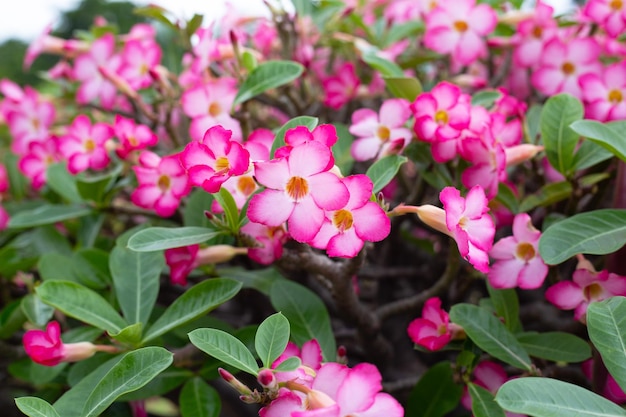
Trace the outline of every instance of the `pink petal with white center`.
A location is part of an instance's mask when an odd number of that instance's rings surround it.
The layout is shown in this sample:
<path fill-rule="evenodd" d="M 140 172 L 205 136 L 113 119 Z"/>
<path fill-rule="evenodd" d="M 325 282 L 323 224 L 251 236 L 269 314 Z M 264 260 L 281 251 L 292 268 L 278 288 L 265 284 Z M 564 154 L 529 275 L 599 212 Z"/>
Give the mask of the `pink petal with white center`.
<path fill-rule="evenodd" d="M 480 163 L 479 164 L 473 165 L 464 170 L 461 177 L 462 183 L 465 187 L 479 186 L 485 190 L 486 196 L 488 198 L 493 198 L 497 194 L 500 174 L 494 167 L 488 164 Z"/>
<path fill-rule="evenodd" d="M 438 109 L 439 105 L 432 93 L 421 93 L 416 99 L 410 106 L 410 110 L 411 110 L 416 119 L 420 117 L 427 116 L 432 118 L 435 113 Z"/>
<path fill-rule="evenodd" d="M 489 282 L 495 289 L 503 289 L 514 288 L 518 286 L 518 281 L 521 271 L 526 267 L 524 263 L 516 259 L 510 259 L 508 260 L 501 260 L 493 264 L 490 269 L 488 275 Z"/>
<path fill-rule="evenodd" d="M 298 411 L 292 412 L 291 417 L 343 417 L 340 412 L 340 408 L 338 404 L 334 404 L 327 407 L 317 409 L 302 411 Z"/>
<path fill-rule="evenodd" d="M 331 147 L 337 142 L 338 138 L 335 126 L 331 124 L 323 124 L 317 126 L 312 133 L 314 140 L 323 144 L 327 146 L 327 147 Z"/>
<path fill-rule="evenodd" d="M 574 308 L 584 301 L 584 298 L 582 288 L 573 282 L 569 281 L 562 281 L 556 284 L 555 284 L 548 288 L 545 294 L 545 298 L 551 303 L 563 310 L 570 310 Z"/>
<path fill-rule="evenodd" d="M 485 195 L 484 190 L 478 186 L 473 186 L 469 191 L 466 197 L 465 202 L 465 206 L 464 215 L 471 219 L 475 219 L 480 217 L 489 210 L 488 207 L 488 200 Z"/>
<path fill-rule="evenodd" d="M 358 412 L 358 417 L 404 417 L 404 410 L 398 401 L 390 395 L 386 393 L 377 393 L 374 399 L 374 403 L 366 410 Z"/>
<path fill-rule="evenodd" d="M 489 269 L 489 261 L 488 252 L 476 246 L 471 242 L 470 242 L 467 256 L 464 258 L 466 259 L 479 271 L 484 273 L 488 273 Z"/>
<path fill-rule="evenodd" d="M 306 342 L 302 345 L 301 354 L 300 356 L 302 361 L 302 364 L 309 367 L 313 369 L 319 369 L 323 360 L 321 348 L 316 338 Z"/>
<path fill-rule="evenodd" d="M 162 194 L 161 190 L 157 187 L 153 185 L 142 185 L 135 189 L 135 190 L 131 195 L 131 201 L 136 205 L 143 208 L 152 208 L 157 200 Z"/>
<path fill-rule="evenodd" d="M 364 244 L 363 240 L 358 237 L 353 227 L 350 229 L 336 234 L 330 238 L 326 247 L 327 254 L 331 257 L 353 258 L 360 252 Z"/>
<path fill-rule="evenodd" d="M 351 148 L 351 154 L 353 158 L 357 161 L 367 161 L 376 158 L 381 149 L 381 141 L 375 136 L 371 136 L 369 137 L 362 137 L 357 139 L 352 143 Z"/>
<path fill-rule="evenodd" d="M 453 159 L 458 155 L 457 148 L 457 141 L 453 139 L 444 141 L 443 140 L 437 141 L 432 143 L 431 150 L 433 158 L 436 162 L 443 163 L 449 161 Z"/>
<path fill-rule="evenodd" d="M 467 31 L 460 38 L 454 52 L 454 56 L 460 64 L 468 65 L 472 63 L 477 59 L 486 56 L 486 46 L 484 40 L 475 33 L 471 31 Z"/>
<path fill-rule="evenodd" d="M 543 42 L 534 38 L 524 39 L 524 41 L 518 45 L 514 51 L 514 59 L 517 65 L 519 65 L 525 68 L 531 67 L 537 64 L 543 50 Z"/>
<path fill-rule="evenodd" d="M 409 107 L 410 103 L 404 99 L 389 99 L 384 101 L 380 109 L 380 123 L 390 128 L 396 128 L 402 126 L 407 121 L 411 114 Z"/>
<path fill-rule="evenodd" d="M 497 16 L 493 9 L 487 4 L 480 4 L 472 9 L 467 16 L 467 21 L 472 30 L 479 35 L 484 36 L 488 35 L 495 29 L 497 22 Z"/>
<path fill-rule="evenodd" d="M 575 38 L 569 42 L 567 46 L 567 58 L 575 63 L 584 64 L 593 62 L 597 60 L 601 49 L 597 42 L 592 38 Z"/>
<path fill-rule="evenodd" d="M 203 86 L 197 86 L 183 93 L 181 99 L 183 110 L 188 117 L 195 118 L 205 115 L 208 108 L 209 108 L 210 102 L 209 98 L 205 89 Z"/>
<path fill-rule="evenodd" d="M 477 247 L 485 251 L 491 250 L 495 233 L 495 226 L 491 217 L 492 216 L 486 214 L 482 218 L 469 221 L 465 229 L 468 234 L 470 241 Z"/>
<path fill-rule="evenodd" d="M 285 417 L 292 416 L 292 413 L 302 409 L 302 401 L 299 396 L 287 389 L 281 389 L 278 397 L 268 405 L 262 408 L 259 412 L 259 417 Z"/>
<path fill-rule="evenodd" d="M 441 324 L 446 324 L 447 326 L 448 320 L 447 312 L 446 314 L 441 308 L 441 299 L 437 297 L 432 297 L 425 302 L 422 311 L 422 318 L 427 320 L 431 322 L 437 326 Z"/>
<path fill-rule="evenodd" d="M 434 142 L 440 139 L 436 136 L 439 126 L 430 116 L 424 116 L 421 118 L 416 120 L 414 126 L 414 130 L 416 134 L 418 139 L 423 141 L 430 142 Z"/>
<path fill-rule="evenodd" d="M 68 161 L 68 171 L 74 175 L 80 172 L 87 170 L 89 167 L 89 157 L 84 154 L 75 154 L 70 157 Z"/>
<path fill-rule="evenodd" d="M 210 176 L 203 181 L 201 185 L 203 189 L 209 193 L 218 193 L 222 185 L 229 177 L 228 175 L 221 174 L 223 175 L 214 175 Z"/>
<path fill-rule="evenodd" d="M 611 295 L 618 296 L 626 296 L 626 277 L 613 273 L 609 273 L 606 281 L 601 284 Z"/>
<path fill-rule="evenodd" d="M 227 155 L 230 167 L 229 171 L 229 175 L 235 176 L 244 174 L 249 169 L 250 159 L 248 151 L 244 149 L 242 145 L 237 142 L 231 142 L 229 151 Z"/>
<path fill-rule="evenodd" d="M 90 159 L 90 168 L 94 170 L 102 170 L 108 166 L 110 159 L 106 151 L 102 147 L 94 150 L 91 154 Z"/>
<path fill-rule="evenodd" d="M 332 222 L 326 219 L 323 223 L 320 229 L 316 235 L 312 240 L 308 242 L 309 245 L 318 249 L 327 249 L 329 243 L 332 238 L 337 235 L 338 229 L 334 226 Z"/>
<path fill-rule="evenodd" d="M 373 184 L 370 178 L 363 174 L 357 174 L 355 175 L 351 175 L 342 179 L 342 181 L 347 188 L 350 194 L 350 198 L 345 207 L 347 209 L 355 209 L 363 206 L 372 196 Z"/>
<path fill-rule="evenodd" d="M 489 255 L 493 258 L 498 260 L 502 260 L 511 259 L 515 258 L 515 253 L 517 249 L 518 244 L 518 240 L 513 236 L 509 236 L 499 240 L 499 241 L 495 243 L 490 251 Z"/>
<path fill-rule="evenodd" d="M 357 234 L 361 239 L 372 242 L 376 242 L 381 241 L 389 235 L 391 224 L 389 217 L 385 213 L 375 202 L 367 202 L 365 205 L 357 209 L 352 209 L 353 222 L 354 220 L 353 226 Z"/>
<path fill-rule="evenodd" d="M 249 204 L 247 213 L 250 221 L 263 224 L 269 226 L 280 226 L 290 217 L 294 209 L 294 204 L 286 194 L 282 191 L 267 189 L 262 192 L 254 195 L 251 199 Z"/>
<path fill-rule="evenodd" d="M 179 205 L 180 200 L 170 194 L 163 194 L 161 198 L 156 201 L 154 207 L 156 214 L 162 217 L 169 217 L 173 215 L 176 211 Z"/>
<path fill-rule="evenodd" d="M 376 114 L 373 110 L 367 109 L 359 109 L 355 114 L 367 111 L 367 113 L 371 113 L 370 117 L 364 117 L 358 122 L 352 124 L 349 129 L 349 132 L 355 136 L 360 137 L 367 137 L 371 136 L 375 134 L 379 125 L 378 118 Z M 353 118 L 354 121 L 354 114 Z"/>
<path fill-rule="evenodd" d="M 196 141 L 191 141 L 180 154 L 180 160 L 183 166 L 188 170 L 192 167 L 201 165 L 210 167 L 213 169 L 216 160 L 215 156 L 208 147 Z"/>
<path fill-rule="evenodd" d="M 440 26 L 441 27 L 436 27 L 426 31 L 424 38 L 424 42 L 425 46 L 432 50 L 442 54 L 452 53 L 459 42 L 461 37 L 459 32 L 448 27 Z"/>
<path fill-rule="evenodd" d="M 316 205 L 322 209 L 327 210 L 337 210 L 345 207 L 350 197 L 349 191 L 339 178 L 336 175 L 329 172 L 323 172 L 312 176 L 307 179 L 309 187 L 309 191 Z"/>
<path fill-rule="evenodd" d="M 514 220 L 513 227 L 513 234 L 519 242 L 524 242 L 535 243 L 539 241 L 541 234 L 542 233 L 533 227 L 531 217 L 526 213 L 521 213 L 516 215 Z"/>
<path fill-rule="evenodd" d="M 376 366 L 368 363 L 360 363 L 350 370 L 350 371 L 337 392 L 337 402 L 341 408 L 341 414 L 346 415 L 355 414 L 368 408 L 374 403 L 374 399 L 376 395 L 382 388 L 382 377 Z"/>
<path fill-rule="evenodd" d="M 254 162 L 254 175 L 259 183 L 271 189 L 280 190 L 284 190 L 285 186 L 292 176 L 290 175 L 288 161 L 284 158 L 263 162 Z"/>
<path fill-rule="evenodd" d="M 543 67 L 531 74 L 531 81 L 532 85 L 541 92 L 546 95 L 554 95 L 562 90 L 562 86 L 565 81 L 564 73 L 559 69 L 547 67 Z"/>
<path fill-rule="evenodd" d="M 329 148 L 318 142 L 308 142 L 308 143 L 294 147 L 291 151 L 288 158 L 288 162 L 291 175 L 305 178 L 321 172 L 325 170 L 332 159 L 332 154 Z"/>
<path fill-rule="evenodd" d="M 626 87 L 626 62 L 623 61 L 618 63 L 610 65 L 605 69 L 605 73 L 604 77 L 606 82 L 608 86 L 615 87 Z"/>
<path fill-rule="evenodd" d="M 188 169 L 188 176 L 191 184 L 194 186 L 202 187 L 205 181 L 211 177 L 215 176 L 215 171 L 210 167 L 206 165 L 194 165 Z"/>
<path fill-rule="evenodd" d="M 518 284 L 521 289 L 535 289 L 541 287 L 548 273 L 548 266 L 544 263 L 542 259 L 537 256 L 529 261 L 521 272 L 518 278 Z"/>
<path fill-rule="evenodd" d="M 207 130 L 213 126 L 217 125 L 219 122 L 213 117 L 204 115 L 199 117 L 193 118 L 190 124 L 189 132 L 191 137 L 193 141 L 200 141 L 203 137 Z"/>
<path fill-rule="evenodd" d="M 322 365 L 317 374 L 312 386 L 313 389 L 321 391 L 325 393 L 332 398 L 338 398 L 338 392 L 350 370 L 347 366 L 337 363 L 330 362 Z"/>
<path fill-rule="evenodd" d="M 303 198 L 293 205 L 293 210 L 288 220 L 288 229 L 290 234 L 293 239 L 301 243 L 305 243 L 311 241 L 319 231 L 324 220 L 324 214 L 323 210 L 319 208 L 311 197 L 309 196 Z"/>
<path fill-rule="evenodd" d="M 443 203 L 446 214 L 446 225 L 449 230 L 455 230 L 461 218 L 464 214 L 465 208 L 465 200 L 460 195 L 460 190 L 450 186 L 444 188 L 440 193 L 439 200 Z"/>

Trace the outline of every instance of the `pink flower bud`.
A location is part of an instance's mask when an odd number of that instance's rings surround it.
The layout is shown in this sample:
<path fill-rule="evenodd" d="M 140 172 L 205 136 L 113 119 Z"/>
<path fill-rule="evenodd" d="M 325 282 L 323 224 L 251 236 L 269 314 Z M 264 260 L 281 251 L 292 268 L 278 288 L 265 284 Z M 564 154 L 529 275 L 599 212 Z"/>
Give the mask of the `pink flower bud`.
<path fill-rule="evenodd" d="M 60 326 L 58 322 L 54 321 L 48 324 L 45 331 L 39 330 L 30 330 L 25 333 L 23 339 L 23 344 L 26 352 L 31 358 L 36 363 L 47 366 L 54 366 L 62 362 L 68 362 L 79 361 L 90 357 L 98 350 L 96 346 L 89 342 L 84 342 L 69 344 L 65 344 L 61 341 L 60 334 Z"/>
<path fill-rule="evenodd" d="M 240 381 L 228 371 L 222 368 L 218 368 L 218 372 L 221 377 L 225 381 L 235 389 L 243 396 L 239 397 L 243 400 L 241 401 L 248 402 L 243 398 L 251 398 L 252 393 L 251 389 Z M 256 402 L 255 400 L 251 402 Z"/>
<path fill-rule="evenodd" d="M 264 369 L 259 372 L 257 379 L 259 384 L 265 388 L 270 389 L 275 389 L 278 385 L 276 378 L 273 371 L 269 369 Z"/>

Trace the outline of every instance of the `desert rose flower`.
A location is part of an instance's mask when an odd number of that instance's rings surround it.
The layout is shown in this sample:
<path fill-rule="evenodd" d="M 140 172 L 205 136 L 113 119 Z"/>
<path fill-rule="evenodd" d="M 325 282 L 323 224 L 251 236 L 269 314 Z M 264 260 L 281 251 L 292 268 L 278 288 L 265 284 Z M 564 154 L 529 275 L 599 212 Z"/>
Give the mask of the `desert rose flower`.
<path fill-rule="evenodd" d="M 155 146 L 158 142 L 158 138 L 154 132 L 152 132 L 148 126 L 141 124 L 137 124 L 131 119 L 123 117 L 118 114 L 115 118 L 114 126 L 113 126 L 115 134 L 119 142 L 119 146 L 116 150 L 117 155 L 124 160 L 132 151 L 141 150 L 151 146 Z"/>
<path fill-rule="evenodd" d="M 589 18 L 596 23 L 606 31 L 608 35 L 614 38 L 624 33 L 626 26 L 626 3 L 622 1 L 608 0 L 590 0 L 585 5 L 582 10 L 583 15 Z"/>
<path fill-rule="evenodd" d="M 424 304 L 421 318 L 417 318 L 412 321 L 407 328 L 407 332 L 411 340 L 416 344 L 425 347 L 431 351 L 435 351 L 444 347 L 454 336 L 462 331 L 459 326 L 449 322 L 449 314 L 441 308 L 441 301 L 438 297 L 434 297 L 427 300 Z"/>
<path fill-rule="evenodd" d="M 534 12 L 532 16 L 520 22 L 517 27 L 517 32 L 513 38 L 516 46 L 513 52 L 513 58 L 516 65 L 526 68 L 533 67 L 539 62 L 544 44 L 558 33 L 558 25 L 553 16 L 554 8 L 542 1 L 537 1 Z"/>
<path fill-rule="evenodd" d="M 333 109 L 339 109 L 356 96 L 357 90 L 360 84 L 359 78 L 358 78 L 353 64 L 349 62 L 346 62 L 336 69 L 335 74 L 324 79 L 322 83 L 325 95 L 323 102 L 325 105 Z"/>
<path fill-rule="evenodd" d="M 548 267 L 543 261 L 538 250 L 538 243 L 542 233 L 533 227 L 529 214 L 521 213 L 515 216 L 513 223 L 513 236 L 506 237 L 495 243 L 489 255 L 496 260 L 488 272 L 488 278 L 491 285 L 495 288 L 512 288 L 519 287 L 523 289 L 532 289 L 539 288 L 543 283 L 548 271 Z"/>
<path fill-rule="evenodd" d="M 301 366 L 294 371 L 274 372 L 278 382 L 295 381 L 296 383 L 303 384 L 310 387 L 317 371 L 321 368 L 323 359 L 321 347 L 315 338 L 304 343 L 301 349 L 293 342 L 289 342 L 283 353 L 271 364 L 271 369 L 275 369 L 279 365 L 286 360 L 292 357 L 297 357 L 301 359 Z"/>
<path fill-rule="evenodd" d="M 184 286 L 187 284 L 187 277 L 194 269 L 202 265 L 215 264 L 229 261 L 235 256 L 239 254 L 247 254 L 248 248 L 239 248 L 228 245 L 214 245 L 200 249 L 198 245 L 190 245 L 183 247 L 168 249 L 164 251 L 165 260 L 170 270 L 170 277 L 172 284 Z"/>
<path fill-rule="evenodd" d="M 137 90 L 148 87 L 154 82 L 149 72 L 156 67 L 160 62 L 162 53 L 160 46 L 155 41 L 137 40 L 130 40 L 125 45 L 121 55 L 121 65 L 119 69 L 120 76 L 126 80 L 133 89 Z"/>
<path fill-rule="evenodd" d="M 30 181 L 33 189 L 38 190 L 46 183 L 46 172 L 48 167 L 54 163 L 60 161 L 59 144 L 58 138 L 54 137 L 50 137 L 47 141 L 40 142 L 36 141 L 29 144 L 27 151 L 18 162 L 18 166 L 20 170 Z"/>
<path fill-rule="evenodd" d="M 510 379 L 502 366 L 497 363 L 489 361 L 483 361 L 474 368 L 472 382 L 477 385 L 485 389 L 495 395 L 498 389 L 506 382 Z M 472 399 L 466 387 L 461 402 L 466 409 L 471 410 L 472 408 Z M 509 412 L 505 412 L 506 417 L 526 417 L 525 415 Z"/>
<path fill-rule="evenodd" d="M 52 321 L 46 326 L 46 330 L 30 330 L 25 333 L 23 337 L 23 344 L 26 352 L 31 358 L 36 363 L 47 366 L 54 366 L 62 362 L 73 362 L 83 360 L 92 356 L 95 352 L 100 351 L 115 353 L 119 350 L 116 347 L 108 345 L 95 345 L 89 342 L 69 343 L 62 343 L 61 336 L 60 326 L 58 322 Z"/>
<path fill-rule="evenodd" d="M 268 226 L 250 221 L 241 228 L 241 233 L 251 237 L 256 243 L 256 245 L 248 248 L 248 257 L 258 263 L 265 265 L 269 265 L 282 257 L 283 251 L 283 246 L 287 241 L 289 237 L 286 231 L 282 225 L 276 226 Z"/>
<path fill-rule="evenodd" d="M 580 85 L 582 89 L 582 95 L 585 103 L 586 117 L 598 120 L 602 122 L 617 120 L 626 119 L 626 62 L 622 61 L 605 67 L 600 74 L 592 73 L 586 74 L 580 77 Z"/>
<path fill-rule="evenodd" d="M 84 115 L 78 115 L 67 129 L 67 134 L 59 137 L 59 151 L 64 157 L 68 159 L 68 169 L 73 175 L 88 169 L 97 170 L 103 170 L 108 166 L 110 159 L 106 147 L 106 142 L 113 137 L 113 131 L 112 127 L 105 123 L 99 122 L 92 124 L 88 116 Z"/>

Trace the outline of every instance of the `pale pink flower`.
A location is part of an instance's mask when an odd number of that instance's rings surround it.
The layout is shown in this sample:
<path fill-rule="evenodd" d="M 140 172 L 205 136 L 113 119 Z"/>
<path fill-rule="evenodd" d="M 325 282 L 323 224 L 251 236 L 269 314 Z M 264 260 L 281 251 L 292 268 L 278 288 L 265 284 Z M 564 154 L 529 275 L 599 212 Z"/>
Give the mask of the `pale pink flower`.
<path fill-rule="evenodd" d="M 601 27 L 612 37 L 615 38 L 624 33 L 626 26 L 626 3 L 619 0 L 589 0 L 584 6 L 582 10 L 582 14 Z"/>
<path fill-rule="evenodd" d="M 201 140 L 208 129 L 216 125 L 221 125 L 226 129 L 232 131 L 232 136 L 234 140 L 239 141 L 242 139 L 241 128 L 238 121 L 229 115 L 237 92 L 237 83 L 235 79 L 226 77 L 220 77 L 204 84 L 192 87 L 183 93 L 181 100 L 184 113 L 192 119 L 190 127 L 190 135 L 193 140 Z"/>
<path fill-rule="evenodd" d="M 131 87 L 136 90 L 142 89 L 150 86 L 153 82 L 150 72 L 160 63 L 162 54 L 160 46 L 155 41 L 137 40 L 130 40 L 125 44 L 121 54 L 121 65 L 119 69 L 119 75 L 128 82 Z"/>
<path fill-rule="evenodd" d="M 162 158 L 150 151 L 144 151 L 140 154 L 139 161 L 140 165 L 133 167 L 138 182 L 138 186 L 131 195 L 132 202 L 137 206 L 155 211 L 160 217 L 168 217 L 174 214 L 178 207 L 182 198 L 189 193 L 190 189 L 189 181 L 178 155 L 170 155 Z"/>
<path fill-rule="evenodd" d="M 461 180 L 464 186 L 468 188 L 478 185 L 483 188 L 488 199 L 491 199 L 497 195 L 499 182 L 506 180 L 506 156 L 504 148 L 501 144 L 494 141 L 490 132 L 481 138 L 477 138 L 473 137 L 465 139 L 463 143 L 463 155 L 472 165 L 465 169 L 461 176 Z"/>
<path fill-rule="evenodd" d="M 321 143 L 330 149 L 338 140 L 336 129 L 333 124 L 320 124 L 311 131 L 306 126 L 298 126 L 290 129 L 285 132 L 284 138 L 286 145 L 277 149 L 274 156 L 276 158 L 280 158 L 288 156 L 293 147 L 313 141 Z M 332 160 L 329 169 L 334 164 L 334 160 Z"/>
<path fill-rule="evenodd" d="M 598 120 L 602 122 L 617 120 L 626 119 L 626 60 L 607 66 L 600 74 L 592 73 L 581 76 L 579 81 L 585 106 L 586 117 Z"/>
<path fill-rule="evenodd" d="M 327 106 L 333 109 L 339 109 L 355 97 L 359 86 L 360 82 L 355 70 L 353 62 L 345 62 L 334 71 L 335 75 L 329 76 L 323 79 L 322 84 L 325 93 L 323 103 Z"/>
<path fill-rule="evenodd" d="M 582 93 L 579 83 L 580 76 L 589 73 L 598 73 L 602 70 L 599 60 L 599 48 L 597 43 L 592 37 L 570 39 L 566 41 L 559 38 L 554 38 L 545 44 L 537 70 L 533 72 L 531 79 L 532 85 L 544 95 L 554 95 L 560 93 L 568 93 L 578 98 L 582 98 Z"/>
<path fill-rule="evenodd" d="M 474 0 L 449 0 L 437 2 L 436 6 L 426 17 L 426 31 L 424 37 L 424 42 L 427 47 L 439 53 L 450 54 L 455 61 L 462 65 L 468 65 L 480 58 L 486 57 L 487 49 L 483 37 L 489 34 L 495 29 L 497 22 L 497 16 L 493 9 L 487 4 L 476 5 Z"/>
<path fill-rule="evenodd" d="M 489 127 L 491 120 L 491 116 L 487 109 L 481 106 L 471 106 L 469 113 L 470 117 L 468 126 L 460 131 L 460 135 L 452 138 L 445 138 L 441 136 L 431 143 L 431 150 L 433 158 L 436 162 L 442 163 L 453 159 L 459 155 L 467 159 L 472 159 L 465 156 L 468 151 L 464 149 L 465 144 L 468 139 L 481 139 L 485 131 Z"/>
<path fill-rule="evenodd" d="M 406 99 L 387 99 L 381 106 L 379 113 L 369 109 L 359 109 L 352 114 L 352 124 L 349 129 L 350 133 L 357 137 L 351 147 L 351 153 L 355 160 L 362 161 L 383 157 L 387 155 L 400 153 L 408 144 L 412 137 L 411 131 L 404 126 L 411 115 L 410 104 Z"/>
<path fill-rule="evenodd" d="M 517 27 L 517 32 L 513 37 L 516 46 L 513 52 L 513 58 L 516 65 L 526 68 L 533 67 L 538 64 L 545 43 L 556 35 L 558 31 L 558 26 L 556 21 L 553 16 L 554 8 L 542 1 L 537 1 L 534 12 L 532 16 L 520 22 Z"/>
<path fill-rule="evenodd" d="M 407 332 L 411 340 L 416 344 L 426 348 L 431 351 L 441 350 L 453 338 L 453 332 L 457 333 L 461 330 L 459 326 L 449 322 L 449 314 L 441 308 L 441 300 L 437 297 L 432 297 L 425 302 L 423 308 L 421 318 L 417 318 L 412 321 L 407 328 Z"/>
<path fill-rule="evenodd" d="M 543 261 L 538 250 L 538 244 L 542 233 L 532 225 L 530 216 L 524 212 L 515 216 L 513 223 L 513 235 L 501 239 L 495 243 L 489 255 L 496 260 L 488 272 L 488 278 L 491 285 L 495 288 L 509 288 L 536 289 L 542 285 L 548 272 L 548 267 Z"/>
<path fill-rule="evenodd" d="M 88 169 L 97 170 L 103 170 L 108 166 L 110 159 L 105 146 L 107 141 L 113 137 L 113 128 L 106 123 L 98 122 L 92 124 L 88 116 L 84 115 L 78 115 L 67 129 L 67 133 L 59 138 L 59 151 L 64 157 L 68 159 L 68 169 L 73 175 Z"/>
<path fill-rule="evenodd" d="M 248 151 L 244 149 L 242 145 L 236 141 L 231 139 L 232 132 L 225 129 L 220 125 L 216 125 L 207 130 L 202 140 L 189 143 L 181 153 L 181 161 L 187 172 L 192 185 L 201 187 L 210 194 L 218 192 L 222 184 L 231 177 L 243 174 L 248 170 L 250 161 Z"/>
<path fill-rule="evenodd" d="M 61 157 L 59 150 L 59 142 L 57 137 L 50 137 L 47 141 L 39 142 L 31 142 L 26 153 L 25 152 L 18 162 L 18 167 L 23 174 L 30 180 L 32 188 L 38 191 L 46 182 L 46 172 L 48 167 L 52 164 L 60 161 Z"/>
<path fill-rule="evenodd" d="M 482 361 L 474 368 L 472 382 L 477 385 L 485 389 L 494 395 L 502 385 L 510 379 L 502 366 L 492 361 Z M 462 405 L 468 410 L 472 410 L 472 399 L 466 387 L 465 387 L 463 396 L 461 400 Z M 506 417 L 525 417 L 525 415 L 509 412 L 505 412 Z"/>
<path fill-rule="evenodd" d="M 276 226 L 268 226 L 250 221 L 240 228 L 241 233 L 249 236 L 257 242 L 258 246 L 248 248 L 248 254 L 249 258 L 258 263 L 264 265 L 269 265 L 282 257 L 283 250 L 283 246 L 287 241 L 289 237 L 287 233 L 282 225 Z"/>
<path fill-rule="evenodd" d="M 346 187 L 337 176 L 327 171 L 333 156 L 328 147 L 316 141 L 311 141 L 293 148 L 288 157 L 265 162 L 255 162 L 255 175 L 258 182 L 268 188 L 251 198 L 248 210 L 248 217 L 252 221 L 269 226 L 279 226 L 287 221 L 290 235 L 296 240 L 303 243 L 311 241 L 319 231 L 324 221 L 324 210 L 338 210 L 345 206 L 349 199 L 349 193 Z"/>
<path fill-rule="evenodd" d="M 332 257 L 355 257 L 363 247 L 365 241 L 375 242 L 380 241 L 387 237 L 390 232 L 391 224 L 389 218 L 379 205 L 370 200 L 373 188 L 373 183 L 366 175 L 360 174 L 346 177 L 341 179 L 351 195 L 345 206 L 337 210 L 326 211 L 324 221 L 318 233 L 309 243 L 313 247 L 326 250 L 327 254 Z"/>
<path fill-rule="evenodd" d="M 626 296 L 626 277 L 622 276 L 603 270 L 599 272 L 585 267 L 581 268 L 579 263 L 579 268 L 574 271 L 572 281 L 562 281 L 555 284 L 548 288 L 545 295 L 546 299 L 557 307 L 563 310 L 575 310 L 574 317 L 582 322 L 586 322 L 586 312 L 588 307 L 591 302 L 604 300 L 613 296 Z"/>
<path fill-rule="evenodd" d="M 301 366 L 295 370 L 291 371 L 275 372 L 276 380 L 279 382 L 293 381 L 310 387 L 317 371 L 321 368 L 323 358 L 321 348 L 317 340 L 313 339 L 304 343 L 301 350 L 294 342 L 289 342 L 283 353 L 271 364 L 271 369 L 275 369 L 279 365 L 286 360 L 292 357 L 297 357 L 301 359 Z"/>
<path fill-rule="evenodd" d="M 119 55 L 115 53 L 115 39 L 112 34 L 107 33 L 93 42 L 88 52 L 82 54 L 76 57 L 74 62 L 73 77 L 81 83 L 76 94 L 76 99 L 79 104 L 86 104 L 98 99 L 102 107 L 106 109 L 112 109 L 116 100 L 117 88 L 103 76 L 101 72 L 101 67 L 114 74 L 119 68 L 121 63 L 121 59 Z"/>
<path fill-rule="evenodd" d="M 52 28 L 52 24 L 48 24 L 38 37 L 30 44 L 25 54 L 23 66 L 25 70 L 29 69 L 32 64 L 39 55 L 43 53 L 47 53 L 64 56 L 72 56 L 78 52 L 84 52 L 88 50 L 89 46 L 86 42 L 72 39 L 68 40 L 52 36 L 50 34 Z"/>
<path fill-rule="evenodd" d="M 132 152 L 138 150 L 142 150 L 150 146 L 154 146 L 158 143 L 158 139 L 155 133 L 151 131 L 148 126 L 141 124 L 136 124 L 134 120 L 123 117 L 118 114 L 115 118 L 114 129 L 115 135 L 119 141 L 119 145 L 116 149 L 116 153 L 120 158 L 124 159 Z"/>

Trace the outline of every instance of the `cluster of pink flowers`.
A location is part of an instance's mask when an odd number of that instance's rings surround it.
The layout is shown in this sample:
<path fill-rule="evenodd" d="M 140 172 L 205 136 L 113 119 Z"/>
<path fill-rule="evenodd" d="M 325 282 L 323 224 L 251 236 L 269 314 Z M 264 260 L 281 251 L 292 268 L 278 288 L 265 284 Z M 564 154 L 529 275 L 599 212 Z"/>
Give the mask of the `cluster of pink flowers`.
<path fill-rule="evenodd" d="M 449 316 L 447 312 L 441 308 L 441 299 L 437 297 L 432 297 L 425 302 L 422 312 L 422 316 L 413 320 L 408 326 L 407 331 L 409 337 L 414 343 L 431 351 L 440 350 L 450 342 L 453 338 L 462 337 L 463 332 L 461 327 L 449 321 Z"/>

